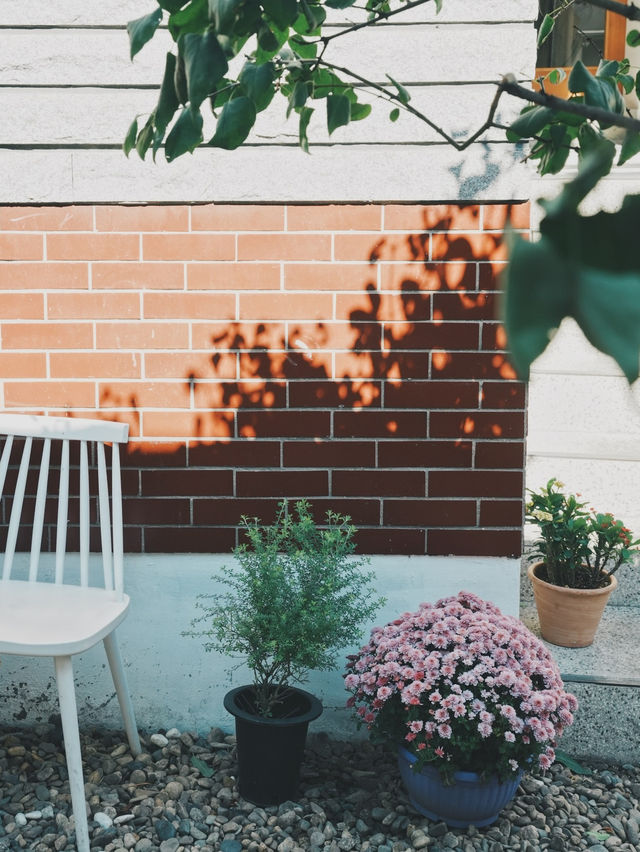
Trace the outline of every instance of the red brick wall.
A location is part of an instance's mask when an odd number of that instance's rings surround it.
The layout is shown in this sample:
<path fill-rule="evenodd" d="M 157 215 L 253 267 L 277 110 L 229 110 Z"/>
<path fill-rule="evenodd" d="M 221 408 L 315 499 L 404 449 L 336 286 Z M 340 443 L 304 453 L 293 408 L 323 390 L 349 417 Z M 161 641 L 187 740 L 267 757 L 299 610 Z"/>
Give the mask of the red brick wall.
<path fill-rule="evenodd" d="M 500 237 L 509 210 L 504 206 L 157 206 L 0 207 L 0 335 L 1 406 L 6 410 L 42 411 L 127 420 L 132 434 L 125 470 L 126 547 L 132 551 L 226 551 L 236 543 L 238 519 L 243 512 L 270 520 L 279 497 L 307 497 L 322 515 L 327 508 L 350 514 L 359 527 L 361 548 L 375 553 L 519 555 L 521 546 L 525 413 L 525 388 L 515 380 L 504 351 L 504 336 L 496 319 L 497 275 L 505 258 Z M 515 227 L 527 229 L 530 211 L 525 204 L 510 210 Z"/>

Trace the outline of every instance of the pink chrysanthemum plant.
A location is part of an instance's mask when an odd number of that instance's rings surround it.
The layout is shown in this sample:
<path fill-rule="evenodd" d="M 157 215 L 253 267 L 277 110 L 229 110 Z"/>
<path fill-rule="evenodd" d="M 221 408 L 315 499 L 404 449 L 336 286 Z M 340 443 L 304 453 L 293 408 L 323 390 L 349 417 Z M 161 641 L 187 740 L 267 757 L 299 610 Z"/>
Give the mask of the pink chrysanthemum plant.
<path fill-rule="evenodd" d="M 557 665 L 543 643 L 515 617 L 503 615 L 497 607 L 466 591 L 433 604 L 423 602 L 416 613 L 406 613 L 384 627 L 373 628 L 369 643 L 348 659 L 344 685 L 352 694 L 347 703 L 354 708 L 359 722 L 366 725 L 373 740 L 404 745 L 416 758 L 414 768 L 417 772 L 428 763 L 438 768 L 444 780 L 451 780 L 454 770 L 473 771 L 485 777 L 495 774 L 504 779 L 537 766 L 546 770 L 555 759 L 555 745 L 564 728 L 572 723 L 578 700 L 565 691 Z"/>

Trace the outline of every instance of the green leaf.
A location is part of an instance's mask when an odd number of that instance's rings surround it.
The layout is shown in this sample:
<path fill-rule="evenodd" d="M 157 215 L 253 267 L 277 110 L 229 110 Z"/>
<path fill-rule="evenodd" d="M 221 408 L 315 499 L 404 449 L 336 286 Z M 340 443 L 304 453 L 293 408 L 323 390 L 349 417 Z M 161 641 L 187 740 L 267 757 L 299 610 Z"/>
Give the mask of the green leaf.
<path fill-rule="evenodd" d="M 246 139 L 256 120 L 256 109 L 254 104 L 247 96 L 240 96 L 229 101 L 224 105 L 217 122 L 215 133 L 209 144 L 215 147 L 232 150 L 240 146 Z"/>
<path fill-rule="evenodd" d="M 567 294 L 567 283 L 563 277 L 563 265 L 552 244 L 542 236 L 535 244 L 516 235 L 510 235 L 508 240 L 509 250 L 509 261 L 506 272 L 504 312 L 504 322 L 513 365 L 523 380 L 528 380 L 530 364 L 545 350 L 553 333 L 570 309 L 570 304 Z"/>
<path fill-rule="evenodd" d="M 253 101 L 257 112 L 264 110 L 269 105 L 275 94 L 274 81 L 278 75 L 274 65 L 271 61 L 258 66 L 255 62 L 247 61 L 241 71 L 238 80 L 244 93 Z"/>
<path fill-rule="evenodd" d="M 187 82 L 188 96 L 192 108 L 197 109 L 205 98 L 210 94 L 215 91 L 217 83 L 223 78 L 228 68 L 228 62 L 213 30 L 208 30 L 203 35 L 196 33 L 189 33 L 180 37 L 179 46 L 180 52 L 184 59 Z"/>
<path fill-rule="evenodd" d="M 285 29 L 292 25 L 298 16 L 298 11 L 297 0 L 261 0 L 261 4 L 265 12 L 273 22 L 277 25 L 279 29 Z"/>
<path fill-rule="evenodd" d="M 391 81 L 396 90 L 398 98 L 404 105 L 408 104 L 410 100 L 410 95 L 408 91 L 399 83 L 393 78 L 390 75 L 386 74 L 387 78 Z"/>
<path fill-rule="evenodd" d="M 208 778 L 212 777 L 215 771 L 206 763 L 201 759 L 192 755 L 191 760 L 191 765 L 195 767 L 200 773 L 203 777 Z"/>
<path fill-rule="evenodd" d="M 280 30 L 273 22 L 269 25 L 264 21 L 258 29 L 257 33 L 258 41 L 258 48 L 255 53 L 255 59 L 258 64 L 262 64 L 272 58 L 287 40 L 289 34 L 289 30 Z"/>
<path fill-rule="evenodd" d="M 622 86 L 625 94 L 629 94 L 633 91 L 634 87 L 634 80 L 633 76 L 626 74 L 618 75 L 618 81 Z"/>
<path fill-rule="evenodd" d="M 576 774 L 584 775 L 588 775 L 592 774 L 591 770 L 583 766 L 564 751 L 560 749 L 556 749 L 555 754 L 555 759 L 571 770 Z M 605 834 L 604 837 L 598 839 L 606 839 L 611 835 Z M 596 832 L 587 832 L 590 834 L 596 834 Z"/>
<path fill-rule="evenodd" d="M 371 104 L 364 104 L 356 102 L 352 102 L 350 116 L 351 121 L 357 121 L 368 117 L 372 110 Z"/>
<path fill-rule="evenodd" d="M 178 11 L 183 6 L 186 4 L 187 0 L 158 0 L 159 5 L 164 9 L 170 13 L 174 13 Z"/>
<path fill-rule="evenodd" d="M 179 101 L 177 96 L 174 82 L 176 69 L 176 58 L 174 54 L 169 52 L 166 57 L 165 70 L 161 87 L 157 106 L 155 112 L 155 130 L 153 146 L 154 156 L 157 151 L 161 143 L 168 125 L 172 119 L 179 105 Z"/>
<path fill-rule="evenodd" d="M 323 7 L 314 3 L 307 2 L 307 0 L 300 0 L 303 12 L 310 30 L 313 31 L 317 30 L 324 22 L 326 18 L 326 12 Z"/>
<path fill-rule="evenodd" d="M 162 20 L 163 12 L 159 5 L 154 11 L 140 18 L 128 22 L 127 27 L 130 43 L 130 58 L 132 59 L 140 50 L 153 36 Z"/>
<path fill-rule="evenodd" d="M 357 0 L 325 0 L 325 6 L 336 9 L 344 9 L 353 5 Z"/>
<path fill-rule="evenodd" d="M 208 0 L 209 18 L 213 21 L 216 32 L 220 34 L 227 34 L 231 32 L 233 28 L 236 18 L 238 9 L 242 0 Z"/>
<path fill-rule="evenodd" d="M 136 150 L 140 158 L 144 160 L 147 152 L 153 140 L 154 132 L 154 114 L 151 114 L 148 119 L 143 128 L 138 134 L 136 142 Z"/>
<path fill-rule="evenodd" d="M 615 77 L 619 70 L 619 62 L 616 60 L 601 60 L 596 71 L 596 77 Z"/>
<path fill-rule="evenodd" d="M 317 42 L 308 42 L 298 34 L 294 34 L 288 39 L 288 43 L 295 54 L 304 59 L 311 59 L 316 57 L 317 53 Z"/>
<path fill-rule="evenodd" d="M 640 134 L 632 131 L 628 131 L 622 145 L 617 165 L 622 165 L 623 164 L 640 152 Z"/>
<path fill-rule="evenodd" d="M 287 117 L 289 116 L 292 110 L 298 111 L 303 107 L 307 100 L 309 95 L 309 87 L 308 83 L 301 81 L 297 81 L 292 90 L 288 100 Z"/>
<path fill-rule="evenodd" d="M 636 75 L 635 82 L 635 90 L 637 96 L 640 97 L 640 71 L 638 71 Z"/>
<path fill-rule="evenodd" d="M 184 108 L 170 132 L 165 143 L 165 155 L 168 163 L 187 152 L 192 152 L 203 140 L 202 130 L 203 122 L 202 116 L 199 111 L 194 112 L 191 108 Z"/>
<path fill-rule="evenodd" d="M 637 47 L 640 43 L 640 30 L 634 29 L 627 34 L 626 41 L 629 46 L 633 47 Z"/>
<path fill-rule="evenodd" d="M 217 91 L 209 98 L 212 111 L 215 113 L 215 110 L 223 106 L 232 96 L 236 90 L 238 85 L 236 82 L 227 78 L 223 78 L 219 81 Z"/>
<path fill-rule="evenodd" d="M 325 19 L 326 15 L 325 9 L 316 5 L 311 5 L 304 0 L 302 0 L 301 5 L 303 10 L 293 23 L 293 29 L 299 34 L 305 36 L 320 36 L 320 28 Z"/>
<path fill-rule="evenodd" d="M 128 158 L 130 152 L 135 147 L 135 143 L 138 131 L 138 122 L 136 116 L 130 125 L 123 143 L 123 151 Z"/>
<path fill-rule="evenodd" d="M 309 144 L 307 134 L 308 124 L 315 109 L 304 106 L 300 109 L 299 128 L 299 145 L 305 153 L 309 153 Z"/>
<path fill-rule="evenodd" d="M 578 61 L 574 66 L 569 76 L 568 87 L 571 92 L 576 93 L 583 92 L 586 104 L 619 114 L 624 111 L 624 103 L 621 95 L 613 78 L 594 77 L 582 62 Z M 611 125 L 606 122 L 599 122 L 600 126 L 604 128 Z"/>
<path fill-rule="evenodd" d="M 174 77 L 174 86 L 177 98 L 180 104 L 186 104 L 188 100 L 187 80 L 186 77 L 185 65 L 183 57 L 179 55 L 176 62 Z"/>
<path fill-rule="evenodd" d="M 332 94 L 327 97 L 327 122 L 329 134 L 332 134 L 337 128 L 348 124 L 350 120 L 351 104 L 349 98 L 343 94 Z"/>
<path fill-rule="evenodd" d="M 186 7 L 171 15 L 168 20 L 168 27 L 174 41 L 178 41 L 180 36 L 189 33 L 202 33 L 209 26 L 208 9 L 208 0 L 192 0 Z"/>
<path fill-rule="evenodd" d="M 393 122 L 396 122 L 398 119 L 400 114 L 400 110 L 399 108 L 396 108 L 392 109 L 389 115 L 389 119 Z"/>
<path fill-rule="evenodd" d="M 554 112 L 550 108 L 542 106 L 526 107 L 514 122 L 509 126 L 509 132 L 514 139 L 527 138 L 535 136 L 548 124 L 554 119 Z"/>
<path fill-rule="evenodd" d="M 546 14 L 542 21 L 538 32 L 537 45 L 539 49 L 548 38 L 553 30 L 555 22 L 554 18 L 550 14 Z"/>
<path fill-rule="evenodd" d="M 562 68 L 555 68 L 548 73 L 547 78 L 552 85 L 556 85 L 562 82 L 567 76 L 566 71 Z"/>

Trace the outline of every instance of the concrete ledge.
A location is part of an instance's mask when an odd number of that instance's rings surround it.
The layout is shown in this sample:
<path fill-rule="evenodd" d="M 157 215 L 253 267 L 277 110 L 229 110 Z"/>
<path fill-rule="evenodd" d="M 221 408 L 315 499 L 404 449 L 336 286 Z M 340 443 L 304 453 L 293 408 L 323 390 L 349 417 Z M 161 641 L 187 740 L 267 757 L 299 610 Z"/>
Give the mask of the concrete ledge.
<path fill-rule="evenodd" d="M 640 764 L 640 659 L 638 654 L 640 643 L 640 605 L 623 606 L 615 604 L 625 602 L 625 596 L 618 596 L 615 603 L 612 598 L 605 609 L 593 644 L 585 648 L 570 649 L 545 642 L 557 663 L 566 686 L 578 698 L 579 704 L 574 723 L 563 736 L 559 747 L 579 758 L 594 758 L 622 763 Z M 520 618 L 534 634 L 540 636 L 539 622 L 526 573 L 524 560 Z M 626 599 L 637 601 L 638 587 L 638 571 L 628 566 L 625 571 L 625 583 L 630 591 Z"/>

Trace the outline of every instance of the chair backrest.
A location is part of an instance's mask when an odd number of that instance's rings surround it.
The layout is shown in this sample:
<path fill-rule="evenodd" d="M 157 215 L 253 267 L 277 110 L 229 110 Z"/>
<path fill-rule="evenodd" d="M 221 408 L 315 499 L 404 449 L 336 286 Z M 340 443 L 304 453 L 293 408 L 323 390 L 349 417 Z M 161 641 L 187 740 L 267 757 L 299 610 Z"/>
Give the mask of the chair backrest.
<path fill-rule="evenodd" d="M 47 505 L 57 499 L 55 546 L 55 583 L 64 583 L 70 494 L 77 494 L 79 501 L 79 523 L 80 585 L 89 585 L 90 517 L 91 490 L 97 491 L 100 538 L 105 588 L 123 595 L 123 519 L 119 445 L 128 441 L 128 424 L 97 420 L 29 415 L 0 414 L 0 436 L 6 436 L 0 462 L 0 497 L 12 497 L 1 580 L 10 580 L 21 525 L 32 524 L 28 580 L 37 581 Z M 25 495 L 34 446 L 42 444 L 34 512 L 24 513 Z M 4 495 L 15 437 L 25 439 L 12 495 Z M 57 497 L 47 494 L 53 454 L 59 467 L 59 484 Z M 111 498 L 110 502 L 105 444 L 111 444 Z M 76 447 L 79 459 L 74 467 L 70 461 L 70 447 Z M 57 445 L 59 449 L 59 463 L 51 448 Z M 97 478 L 89 469 L 97 466 Z M 70 490 L 70 473 L 74 479 Z M 30 515 L 26 521 L 23 514 Z"/>

